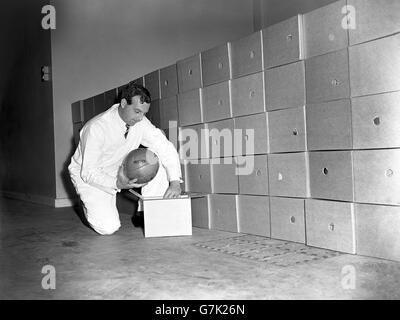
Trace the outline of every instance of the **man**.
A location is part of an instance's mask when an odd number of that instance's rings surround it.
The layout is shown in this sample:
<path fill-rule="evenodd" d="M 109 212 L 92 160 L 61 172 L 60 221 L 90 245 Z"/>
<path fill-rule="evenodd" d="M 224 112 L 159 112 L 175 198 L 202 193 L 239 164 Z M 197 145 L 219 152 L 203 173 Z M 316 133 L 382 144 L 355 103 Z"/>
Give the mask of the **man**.
<path fill-rule="evenodd" d="M 122 92 L 120 103 L 114 105 L 109 109 L 87 122 L 80 132 L 80 141 L 68 168 L 74 186 L 83 203 L 85 215 L 89 223 L 96 232 L 103 235 L 112 234 L 120 228 L 119 216 L 116 205 L 116 193 L 124 189 L 138 188 L 142 187 L 142 196 L 163 196 L 167 198 L 179 197 L 181 190 L 181 168 L 178 154 L 174 146 L 165 136 L 162 131 L 154 126 L 145 116 L 149 109 L 151 101 L 149 91 L 142 86 L 131 82 L 125 88 Z M 123 160 L 131 150 L 136 149 L 140 145 L 147 147 L 157 155 L 160 161 L 159 169 L 155 178 L 146 184 L 136 184 L 136 179 L 130 181 L 124 174 L 122 164 Z"/>

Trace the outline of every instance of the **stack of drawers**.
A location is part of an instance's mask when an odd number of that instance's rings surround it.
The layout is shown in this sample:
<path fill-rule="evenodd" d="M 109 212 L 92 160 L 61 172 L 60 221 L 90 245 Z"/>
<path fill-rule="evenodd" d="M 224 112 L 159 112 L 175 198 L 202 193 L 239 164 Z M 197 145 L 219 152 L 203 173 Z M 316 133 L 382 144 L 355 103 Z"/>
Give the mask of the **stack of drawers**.
<path fill-rule="evenodd" d="M 201 52 L 144 76 L 144 85 L 151 91 L 153 101 L 148 117 L 164 131 L 179 130 L 177 148 L 181 157 L 186 191 L 204 194 L 192 199 L 193 226 L 265 236 L 343 252 L 396 260 L 400 259 L 400 123 L 400 2 L 396 0 L 341 0 L 322 8 L 288 19 L 247 36 Z M 101 98 L 97 96 L 73 105 L 74 128 L 94 110 L 99 110 Z M 106 92 L 103 99 L 111 94 Z"/>

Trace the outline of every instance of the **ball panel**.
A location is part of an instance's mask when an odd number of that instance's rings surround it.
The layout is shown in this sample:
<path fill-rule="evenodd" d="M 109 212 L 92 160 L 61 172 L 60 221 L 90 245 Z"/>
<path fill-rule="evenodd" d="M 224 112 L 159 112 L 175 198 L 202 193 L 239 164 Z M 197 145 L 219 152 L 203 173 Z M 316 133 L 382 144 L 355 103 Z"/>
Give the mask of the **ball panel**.
<path fill-rule="evenodd" d="M 159 167 L 159 163 L 157 155 L 151 151 L 143 148 L 139 148 L 131 151 L 124 160 L 125 174 L 129 179 L 137 179 L 136 183 L 146 183 L 152 180 L 156 175 L 158 171 Z"/>

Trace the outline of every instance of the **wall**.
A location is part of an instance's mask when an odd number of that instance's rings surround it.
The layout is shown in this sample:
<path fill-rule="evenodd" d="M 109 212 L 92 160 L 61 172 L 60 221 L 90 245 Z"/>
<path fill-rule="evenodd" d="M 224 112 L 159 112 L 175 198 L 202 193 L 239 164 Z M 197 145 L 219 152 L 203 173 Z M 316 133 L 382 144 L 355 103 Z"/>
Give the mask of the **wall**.
<path fill-rule="evenodd" d="M 289 18 L 300 13 L 305 13 L 334 2 L 337 0 L 253 0 L 254 16 L 254 31 L 259 30 Z"/>
<path fill-rule="evenodd" d="M 57 29 L 52 32 L 52 46 L 54 102 L 56 193 L 57 198 L 66 198 L 74 196 L 66 170 L 72 151 L 71 103 L 119 86 L 152 71 L 174 63 L 178 60 L 225 42 L 250 34 L 253 30 L 253 14 L 251 1 L 233 0 L 205 0 L 199 1 L 177 0 L 117 0 L 113 1 L 99 0 L 52 0 L 57 12 Z"/>
<path fill-rule="evenodd" d="M 50 33 L 41 28 L 41 9 L 47 1 L 37 0 L 33 1 L 25 0 L 13 1 L 2 1 L 2 7 L 0 13 L 0 41 L 4 45 L 0 51 L 0 191 L 22 198 L 30 197 L 51 203 L 55 195 L 53 122 L 52 101 L 52 88 L 50 82 L 41 82 L 40 66 L 51 64 Z"/>

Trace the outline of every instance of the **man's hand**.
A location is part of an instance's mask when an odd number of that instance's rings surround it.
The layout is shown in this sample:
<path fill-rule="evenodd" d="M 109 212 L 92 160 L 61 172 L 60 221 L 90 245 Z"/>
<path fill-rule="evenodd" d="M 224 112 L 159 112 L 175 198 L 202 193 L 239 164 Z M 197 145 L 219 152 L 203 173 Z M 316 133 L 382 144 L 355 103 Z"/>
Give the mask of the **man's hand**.
<path fill-rule="evenodd" d="M 171 181 L 169 186 L 164 195 L 164 198 L 177 198 L 180 196 L 181 192 L 180 181 Z"/>
<path fill-rule="evenodd" d="M 128 180 L 130 179 L 126 177 L 124 173 L 124 165 L 121 165 L 118 171 L 116 185 L 118 189 L 126 189 L 139 188 L 144 186 L 148 183 L 140 184 L 134 183 L 138 180 L 136 179 Z"/>

